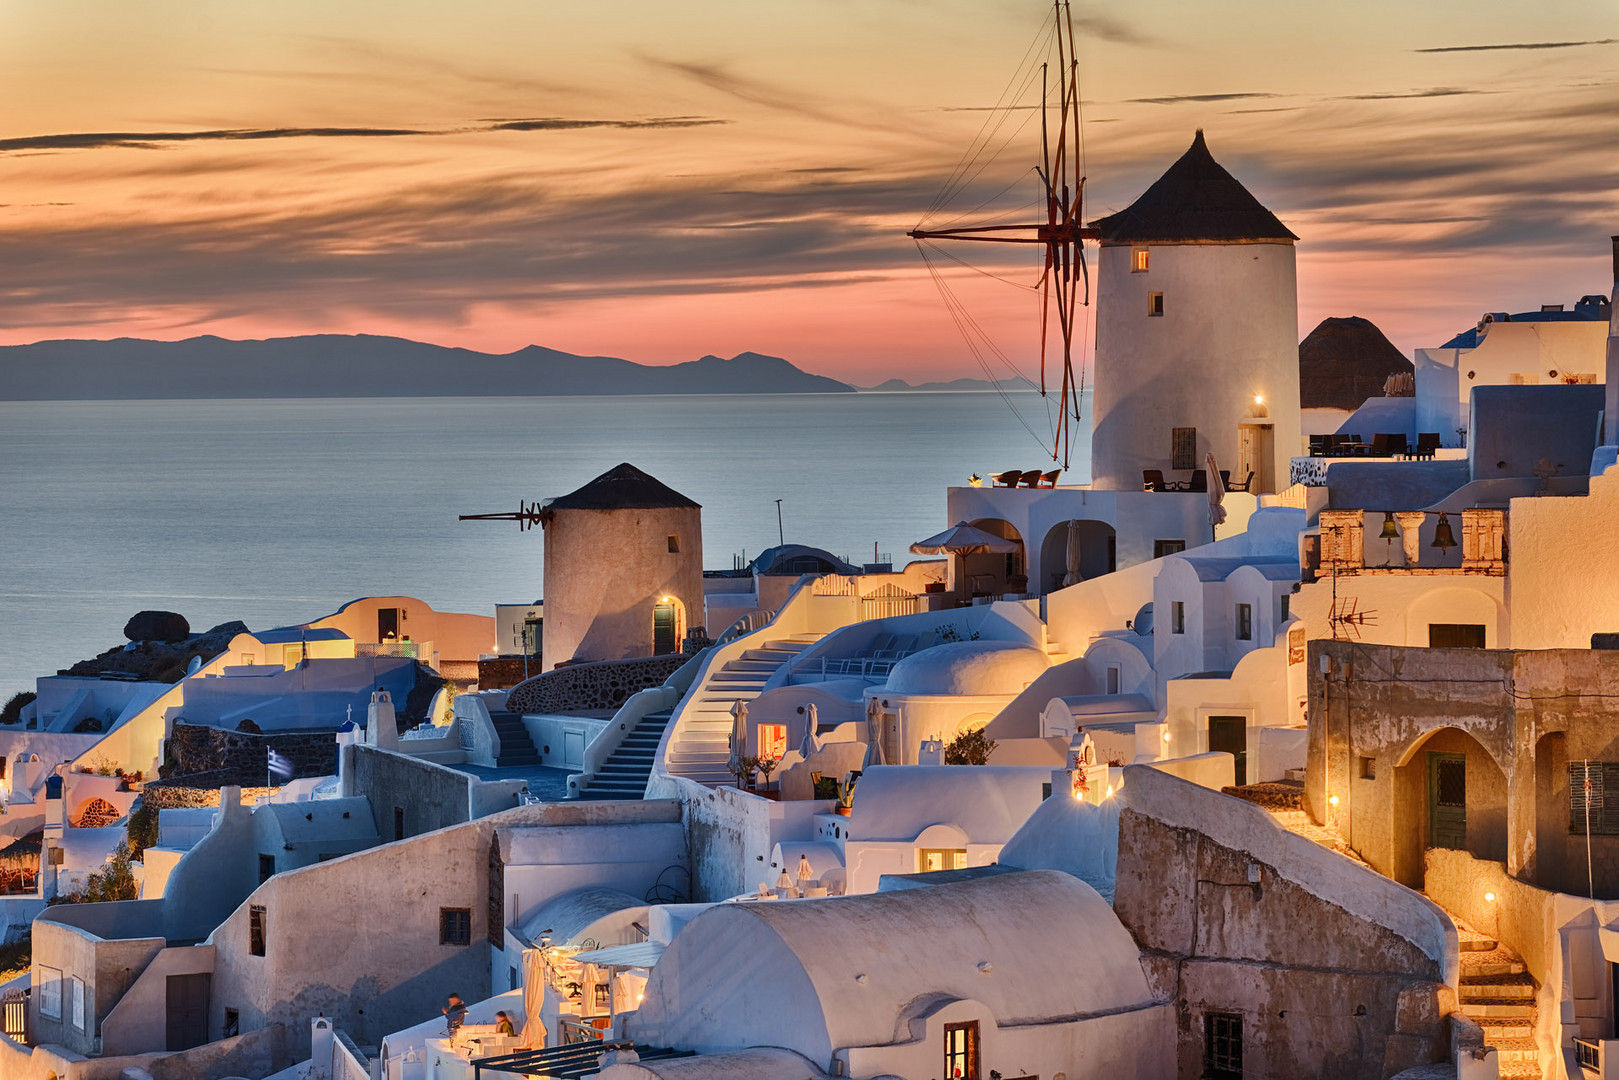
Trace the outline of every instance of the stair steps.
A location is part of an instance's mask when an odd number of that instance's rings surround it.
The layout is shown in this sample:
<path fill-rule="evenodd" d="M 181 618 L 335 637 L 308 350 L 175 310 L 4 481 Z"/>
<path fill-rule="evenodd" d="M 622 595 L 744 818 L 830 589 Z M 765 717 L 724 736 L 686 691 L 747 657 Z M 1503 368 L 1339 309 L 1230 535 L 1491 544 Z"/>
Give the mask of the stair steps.
<path fill-rule="evenodd" d="M 657 748 L 672 717 L 672 710 L 665 710 L 644 716 L 624 737 L 618 746 L 580 791 L 577 798 L 587 800 L 620 799 L 640 799 L 644 797 L 648 781 L 656 759 Z"/>
<path fill-rule="evenodd" d="M 1527 972 L 1522 959 L 1488 935 L 1479 932 L 1453 917 L 1458 929 L 1459 959 L 1458 1008 L 1462 1013 L 1478 1022 L 1484 1033 L 1485 1045 L 1496 1049 L 1501 1078 L 1541 1077 L 1541 1068 L 1535 1036 L 1538 984 Z"/>
<path fill-rule="evenodd" d="M 519 715 L 508 712 L 491 712 L 490 716 L 501 745 L 501 749 L 495 763 L 498 768 L 533 766 L 542 764 L 542 759 Z"/>
<path fill-rule="evenodd" d="M 765 639 L 706 675 L 704 683 L 689 696 L 665 755 L 668 772 L 710 785 L 734 784 L 735 777 L 727 771 L 730 735 L 735 721 L 730 711 L 738 702 L 749 703 L 762 693 L 771 676 L 785 664 L 819 640 L 824 635 L 806 634 Z"/>

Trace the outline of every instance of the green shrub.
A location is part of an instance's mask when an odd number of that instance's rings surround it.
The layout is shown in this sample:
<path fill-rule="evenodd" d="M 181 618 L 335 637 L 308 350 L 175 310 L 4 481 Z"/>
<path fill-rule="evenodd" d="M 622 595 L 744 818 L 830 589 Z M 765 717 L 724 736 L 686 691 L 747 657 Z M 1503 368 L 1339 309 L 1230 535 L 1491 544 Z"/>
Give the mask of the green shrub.
<path fill-rule="evenodd" d="M 38 697 L 34 692 L 18 692 L 11 697 L 0 711 L 0 724 L 12 725 L 20 722 L 22 709 Z"/>
<path fill-rule="evenodd" d="M 944 748 L 944 764 L 953 765 L 987 765 L 990 756 L 998 744 L 986 736 L 984 728 L 978 728 L 960 735 Z"/>

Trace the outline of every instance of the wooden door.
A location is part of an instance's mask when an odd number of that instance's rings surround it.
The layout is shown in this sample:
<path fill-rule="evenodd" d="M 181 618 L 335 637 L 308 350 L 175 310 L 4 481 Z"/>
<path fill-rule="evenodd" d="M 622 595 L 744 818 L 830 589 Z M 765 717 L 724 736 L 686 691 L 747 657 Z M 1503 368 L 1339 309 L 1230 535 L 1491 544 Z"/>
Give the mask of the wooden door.
<path fill-rule="evenodd" d="M 1246 784 L 1246 735 L 1247 719 L 1243 716 L 1209 716 L 1208 721 L 1208 751 L 1213 752 L 1222 751 L 1232 753 L 1235 759 L 1235 785 L 1240 786 Z"/>
<path fill-rule="evenodd" d="M 1465 754 L 1429 753 L 1429 848 L 1466 849 L 1466 785 Z"/>
<path fill-rule="evenodd" d="M 673 604 L 657 604 L 654 609 L 654 636 L 653 649 L 654 655 L 665 655 L 675 653 L 678 648 L 675 608 Z"/>
<path fill-rule="evenodd" d="M 208 1042 L 208 1011 L 211 976 L 205 973 L 168 976 L 166 984 L 167 1008 L 167 1030 L 166 1047 L 170 1052 L 190 1049 Z"/>

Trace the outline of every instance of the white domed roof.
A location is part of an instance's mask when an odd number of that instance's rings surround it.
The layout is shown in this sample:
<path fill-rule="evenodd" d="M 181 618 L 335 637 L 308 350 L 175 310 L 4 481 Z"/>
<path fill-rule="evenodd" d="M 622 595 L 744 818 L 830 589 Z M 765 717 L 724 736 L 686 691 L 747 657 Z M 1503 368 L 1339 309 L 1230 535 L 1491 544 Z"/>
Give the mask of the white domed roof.
<path fill-rule="evenodd" d="M 1029 645 L 1006 641 L 971 641 L 944 644 L 923 650 L 898 662 L 889 675 L 885 690 L 890 693 L 926 696 L 984 696 L 1017 695 L 1045 671 L 1050 661 L 1042 651 Z"/>

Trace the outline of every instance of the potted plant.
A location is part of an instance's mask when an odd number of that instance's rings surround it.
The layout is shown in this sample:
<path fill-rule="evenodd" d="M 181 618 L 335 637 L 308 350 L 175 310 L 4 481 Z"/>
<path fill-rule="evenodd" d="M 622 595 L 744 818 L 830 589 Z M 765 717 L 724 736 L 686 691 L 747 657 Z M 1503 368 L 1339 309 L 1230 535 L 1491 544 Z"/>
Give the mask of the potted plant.
<path fill-rule="evenodd" d="M 852 815 L 852 802 L 856 787 L 861 775 L 860 771 L 850 771 L 842 782 L 838 784 L 837 795 L 838 802 L 835 811 L 839 815 L 847 817 Z"/>
<path fill-rule="evenodd" d="M 771 774 L 780 764 L 781 758 L 777 757 L 762 756 L 757 759 L 757 770 L 764 777 L 761 787 L 768 788 Z"/>
<path fill-rule="evenodd" d="M 740 756 L 732 759 L 729 770 L 736 778 L 736 785 L 739 790 L 752 785 L 755 772 L 759 765 L 759 758 L 751 756 Z"/>

